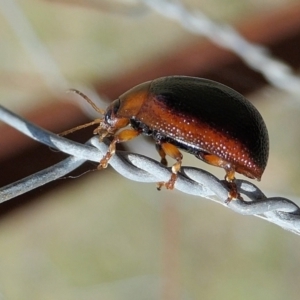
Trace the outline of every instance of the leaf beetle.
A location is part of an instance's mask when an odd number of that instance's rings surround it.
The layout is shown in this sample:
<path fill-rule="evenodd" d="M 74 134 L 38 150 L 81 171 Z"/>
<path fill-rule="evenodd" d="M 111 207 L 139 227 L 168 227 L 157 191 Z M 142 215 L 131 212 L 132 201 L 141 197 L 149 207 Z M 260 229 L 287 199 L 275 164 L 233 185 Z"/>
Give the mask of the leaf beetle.
<path fill-rule="evenodd" d="M 227 202 L 240 197 L 235 182 L 235 171 L 250 178 L 260 180 L 267 164 L 269 152 L 269 139 L 267 129 L 262 117 L 256 108 L 243 96 L 234 90 L 220 83 L 207 79 L 184 76 L 167 76 L 139 84 L 126 92 L 108 106 L 106 110 L 99 109 L 87 96 L 76 90 L 72 90 L 87 100 L 103 117 L 61 133 L 66 134 L 91 125 L 99 124 L 93 133 L 99 135 L 100 140 L 106 137 L 112 137 L 108 152 L 100 161 L 98 169 L 106 168 L 110 159 L 115 152 L 117 143 L 125 142 L 135 138 L 141 134 L 151 136 L 154 140 L 163 165 L 167 165 L 166 155 L 177 161 L 172 165 L 172 174 L 168 182 L 159 183 L 159 187 L 164 186 L 168 189 L 173 189 L 179 171 L 181 167 L 183 157 L 180 149 L 193 155 L 197 158 L 209 164 L 223 168 L 226 173 L 225 177 L 229 190 Z"/>

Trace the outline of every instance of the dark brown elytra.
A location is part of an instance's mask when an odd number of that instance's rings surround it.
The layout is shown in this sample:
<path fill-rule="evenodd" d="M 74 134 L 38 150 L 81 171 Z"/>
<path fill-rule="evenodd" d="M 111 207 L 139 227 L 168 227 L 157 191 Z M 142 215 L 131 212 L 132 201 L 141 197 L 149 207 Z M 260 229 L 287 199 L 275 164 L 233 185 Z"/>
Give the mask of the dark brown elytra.
<path fill-rule="evenodd" d="M 172 167 L 172 174 L 170 180 L 159 184 L 159 188 L 164 186 L 168 189 L 173 189 L 179 171 L 181 167 L 183 157 L 179 149 L 183 150 L 212 165 L 224 168 L 229 189 L 228 202 L 232 199 L 239 198 L 235 182 L 235 171 L 251 178 L 260 180 L 267 163 L 269 150 L 269 140 L 266 126 L 259 112 L 245 97 L 225 85 L 206 79 L 183 76 L 170 76 L 160 78 L 140 84 L 131 89 L 110 104 L 105 111 L 97 107 L 89 98 L 78 91 L 73 90 L 87 100 L 103 117 L 86 124 L 74 128 L 63 133 L 64 135 L 79 129 L 96 124 L 100 124 L 93 132 L 99 135 L 100 140 L 109 136 L 113 137 L 107 153 L 100 161 L 98 169 L 106 168 L 109 160 L 115 152 L 117 143 L 126 142 L 142 134 L 152 137 L 156 144 L 156 148 L 161 158 L 161 163 L 167 166 L 166 155 L 176 160 Z"/>

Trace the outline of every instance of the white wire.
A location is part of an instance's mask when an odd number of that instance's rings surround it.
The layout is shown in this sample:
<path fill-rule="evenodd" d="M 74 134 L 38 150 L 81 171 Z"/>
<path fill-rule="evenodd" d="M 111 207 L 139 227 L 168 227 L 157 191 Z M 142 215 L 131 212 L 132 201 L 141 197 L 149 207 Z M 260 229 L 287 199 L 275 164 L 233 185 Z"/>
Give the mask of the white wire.
<path fill-rule="evenodd" d="M 278 197 L 267 198 L 257 187 L 249 182 L 242 180 L 237 180 L 238 189 L 240 193 L 248 197 L 250 201 L 237 200 L 231 201 L 229 205 L 224 205 L 228 195 L 228 188 L 225 182 L 220 180 L 213 175 L 203 170 L 190 167 L 182 167 L 175 184 L 175 188 L 185 193 L 206 198 L 214 201 L 243 215 L 253 215 L 278 225 L 285 229 L 294 233 L 300 235 L 300 210 L 298 206 L 289 199 Z M 99 162 L 108 149 L 108 144 L 99 142 L 98 137 L 91 138 L 91 143 L 94 147 L 79 144 L 58 136 L 50 132 L 46 131 L 14 114 L 0 105 L 0 119 L 11 126 L 36 140 L 49 146 L 74 156 L 60 163 L 7 186 L 0 188 L 0 203 L 60 177 L 74 169 L 85 160 L 91 160 Z M 114 169 L 126 178 L 140 182 L 154 182 L 167 181 L 171 175 L 171 169 L 164 166 L 158 162 L 139 154 L 118 151 L 109 162 Z"/>
<path fill-rule="evenodd" d="M 187 30 L 198 35 L 207 37 L 216 44 L 222 47 L 230 50 L 236 54 L 247 64 L 253 69 L 262 73 L 263 75 L 273 86 L 298 95 L 300 94 L 300 79 L 298 76 L 294 75 L 290 66 L 270 55 L 270 54 L 266 48 L 260 45 L 249 42 L 231 26 L 227 24 L 220 24 L 215 22 L 199 10 L 189 10 L 178 0 L 174 1 L 168 0 L 140 0 L 153 10 L 167 18 L 176 20 Z"/>
<path fill-rule="evenodd" d="M 0 11 L 12 29 L 38 73 L 39 73 L 51 92 L 55 95 L 59 94 L 62 90 L 65 91 L 71 88 L 78 88 L 79 85 L 69 82 L 46 45 L 38 35 L 35 29 L 19 4 L 17 0 L 0 0 Z M 106 103 L 95 91 L 91 86 L 84 86 L 83 90 L 87 90 L 89 94 L 94 94 L 94 101 L 100 103 Z M 84 102 L 80 101 L 79 104 L 84 110 L 87 106 L 80 105 Z M 82 83 L 80 87 L 82 87 Z"/>
<path fill-rule="evenodd" d="M 44 44 L 37 35 L 34 29 L 21 8 L 17 1 L 13 0 L 0 0 L 1 13 L 2 13 L 6 20 L 13 30 L 27 54 L 30 58 L 36 69 L 40 74 L 46 83 L 50 90 L 55 91 L 59 85 L 63 89 L 67 89 L 69 85 L 56 62 L 53 58 Z"/>

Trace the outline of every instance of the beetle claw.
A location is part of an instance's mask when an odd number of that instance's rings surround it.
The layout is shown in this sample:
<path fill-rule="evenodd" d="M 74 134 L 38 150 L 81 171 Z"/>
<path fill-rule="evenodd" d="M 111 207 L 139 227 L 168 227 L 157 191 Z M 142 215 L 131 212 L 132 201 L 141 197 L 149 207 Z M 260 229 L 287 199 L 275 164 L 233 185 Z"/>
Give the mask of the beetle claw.
<path fill-rule="evenodd" d="M 173 190 L 174 188 L 175 183 L 177 178 L 177 174 L 172 173 L 170 180 L 166 182 L 158 182 L 157 185 L 157 189 L 159 192 L 164 185 L 168 190 Z"/>
<path fill-rule="evenodd" d="M 160 191 L 161 191 L 161 189 L 164 185 L 166 183 L 162 182 L 158 182 L 157 185 L 157 190 Z"/>
<path fill-rule="evenodd" d="M 109 161 L 112 155 L 109 151 L 101 160 L 97 168 L 99 170 L 107 168 L 108 164 Z"/>
<path fill-rule="evenodd" d="M 99 170 L 107 168 L 108 164 L 107 162 L 103 163 L 105 162 L 100 162 L 98 166 L 97 167 L 98 171 Z"/>

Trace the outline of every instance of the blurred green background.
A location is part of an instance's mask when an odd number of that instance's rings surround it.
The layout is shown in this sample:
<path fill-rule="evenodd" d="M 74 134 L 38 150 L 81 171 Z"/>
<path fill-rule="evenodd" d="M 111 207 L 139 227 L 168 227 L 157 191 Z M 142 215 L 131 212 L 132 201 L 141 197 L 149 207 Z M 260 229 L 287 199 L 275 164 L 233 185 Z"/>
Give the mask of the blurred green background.
<path fill-rule="evenodd" d="M 154 184 L 144 184 L 129 181 L 108 168 L 102 176 L 94 172 L 75 179 L 65 188 L 48 194 L 38 201 L 0 220 L 0 299 L 73 299 L 102 299 L 106 300 L 133 299 L 262 299 L 266 300 L 299 299 L 300 291 L 300 272 L 299 237 L 276 226 L 254 217 L 241 216 L 210 201 L 186 195 L 176 191 L 165 191 L 157 192 Z M 29 54 L 11 24 L 17 24 L 19 16 L 11 6 L 13 2 L 29 23 L 51 57 L 50 66 L 55 63 L 62 78 L 66 83 L 87 84 L 95 78 L 110 78 L 167 53 L 179 45 L 199 38 L 183 30 L 179 25 L 143 8 L 136 9 L 138 1 L 56 1 L 21 0 L 17 1 L 1 1 L 0 14 L 0 88 L 1 104 L 21 115 L 41 104 L 42 95 L 54 93 L 51 85 L 60 84 L 55 72 L 39 66 L 38 51 Z M 271 150 L 269 164 L 262 180 L 258 185 L 270 196 L 278 195 L 287 196 L 300 204 L 300 200 L 290 195 L 300 195 L 299 178 L 299 109 L 295 97 L 269 87 L 248 98 L 263 100 L 254 102 L 266 120 L 271 140 Z M 217 21 L 237 23 L 246 18 L 272 10 L 293 2 L 285 0 L 241 0 L 190 0 L 184 2 L 191 8 L 198 8 Z M 223 172 L 207 166 L 185 154 L 184 164 L 205 167 L 222 178 Z M 134 149 L 147 152 L 149 147 L 140 139 Z M 8 11 L 13 14 L 8 21 Z"/>

